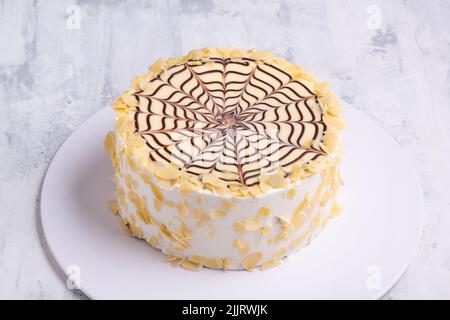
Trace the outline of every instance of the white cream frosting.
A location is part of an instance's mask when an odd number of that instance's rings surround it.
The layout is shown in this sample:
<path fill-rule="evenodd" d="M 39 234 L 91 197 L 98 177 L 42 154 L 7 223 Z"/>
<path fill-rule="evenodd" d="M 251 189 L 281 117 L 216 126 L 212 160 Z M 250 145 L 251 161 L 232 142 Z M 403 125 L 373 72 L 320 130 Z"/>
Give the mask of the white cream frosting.
<path fill-rule="evenodd" d="M 157 187 L 162 196 L 161 200 L 151 189 L 146 181 L 128 166 L 127 161 L 121 160 L 122 174 L 116 176 L 116 184 L 127 196 L 124 202 L 119 204 L 119 212 L 125 220 L 133 225 L 132 230 L 138 237 L 146 240 L 167 255 L 196 262 L 211 267 L 231 269 L 246 269 L 274 262 L 306 245 L 312 237 L 316 235 L 331 216 L 334 203 L 334 189 L 340 183 L 337 170 L 333 168 L 324 176 L 317 174 L 302 182 L 285 190 L 273 190 L 264 197 L 246 198 L 242 199 L 216 195 L 206 190 L 192 192 L 183 197 L 177 188 L 169 189 Z M 255 254 L 262 254 L 254 266 L 244 264 L 245 258 Z M 134 192 L 140 200 L 144 214 L 139 214 L 139 206 L 129 193 Z M 128 184 L 125 178 L 126 174 L 132 182 Z M 151 215 L 150 219 L 142 218 L 145 214 Z"/>

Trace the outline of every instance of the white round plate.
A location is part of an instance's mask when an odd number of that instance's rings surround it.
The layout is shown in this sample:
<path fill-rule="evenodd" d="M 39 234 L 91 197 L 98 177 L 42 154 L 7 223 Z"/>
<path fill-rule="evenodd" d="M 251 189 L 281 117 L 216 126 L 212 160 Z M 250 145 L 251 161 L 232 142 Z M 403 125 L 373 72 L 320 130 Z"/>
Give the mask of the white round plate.
<path fill-rule="evenodd" d="M 113 112 L 109 107 L 99 111 L 70 136 L 57 153 L 47 172 L 41 193 L 41 211 L 43 228 L 48 245 L 55 259 L 64 272 L 80 276 L 81 290 L 91 298 L 100 299 L 377 299 L 393 286 L 405 270 L 414 252 L 419 239 L 422 223 L 422 194 L 415 172 L 407 158 L 391 137 L 364 114 L 348 106 L 345 113 L 347 125 L 344 136 L 345 157 L 343 161 L 343 175 L 345 183 L 341 193 L 341 199 L 345 209 L 342 216 L 329 222 L 321 234 L 307 247 L 290 257 L 280 267 L 262 272 L 230 271 L 226 272 L 206 269 L 196 272 L 171 267 L 160 252 L 152 248 L 145 242 L 131 238 L 118 228 L 118 218 L 109 213 L 106 206 L 107 201 L 113 199 L 112 166 L 103 148 L 103 141 L 107 132 L 113 128 Z"/>

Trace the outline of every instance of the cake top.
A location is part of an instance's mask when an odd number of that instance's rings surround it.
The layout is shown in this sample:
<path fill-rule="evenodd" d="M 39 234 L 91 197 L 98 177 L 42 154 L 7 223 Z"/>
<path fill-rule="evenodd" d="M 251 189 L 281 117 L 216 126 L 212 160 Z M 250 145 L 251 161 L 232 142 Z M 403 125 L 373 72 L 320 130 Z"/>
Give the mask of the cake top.
<path fill-rule="evenodd" d="M 158 60 L 146 75 L 135 78 L 132 89 L 126 92 L 114 105 L 119 117 L 124 118 L 128 125 L 122 128 L 124 138 L 134 149 L 138 145 L 143 159 L 161 180 L 173 180 L 170 184 L 180 183 L 180 176 L 197 188 L 204 187 L 215 192 L 243 195 L 264 193 L 273 188 L 281 188 L 316 172 L 331 159 L 336 151 L 342 127 L 339 104 L 335 96 L 327 89 L 327 85 L 318 83 L 302 69 L 264 52 L 217 49 L 203 49 L 178 59 Z"/>

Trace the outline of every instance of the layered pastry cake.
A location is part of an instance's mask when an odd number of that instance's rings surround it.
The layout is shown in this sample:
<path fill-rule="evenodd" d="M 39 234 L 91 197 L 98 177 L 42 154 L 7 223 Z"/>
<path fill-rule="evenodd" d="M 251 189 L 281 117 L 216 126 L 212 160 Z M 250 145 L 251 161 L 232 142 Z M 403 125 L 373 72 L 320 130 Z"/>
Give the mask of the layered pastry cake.
<path fill-rule="evenodd" d="M 171 263 L 193 271 L 203 268 L 251 270 L 256 267 L 264 270 L 278 265 L 280 260 L 308 244 L 321 230 L 330 218 L 338 215 L 342 210 L 336 199 L 341 180 L 339 169 L 341 131 L 343 127 L 339 102 L 326 83 L 319 83 L 301 68 L 265 52 L 207 48 L 192 52 L 180 58 L 156 61 L 147 74 L 134 78 L 130 89 L 113 103 L 116 119 L 115 131 L 106 135 L 105 146 L 114 164 L 117 202 L 111 205 L 120 215 L 124 225 L 137 238 L 142 239 L 163 252 Z"/>

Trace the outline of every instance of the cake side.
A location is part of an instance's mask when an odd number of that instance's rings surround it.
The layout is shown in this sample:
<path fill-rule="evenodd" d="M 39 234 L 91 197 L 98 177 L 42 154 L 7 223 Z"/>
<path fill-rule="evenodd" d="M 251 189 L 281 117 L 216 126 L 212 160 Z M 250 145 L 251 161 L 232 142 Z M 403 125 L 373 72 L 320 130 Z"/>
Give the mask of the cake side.
<path fill-rule="evenodd" d="M 266 269 L 277 265 L 279 260 L 307 244 L 321 229 L 331 216 L 339 215 L 341 208 L 335 200 L 341 181 L 339 172 L 340 136 L 343 125 L 338 101 L 325 84 L 319 84 L 303 70 L 267 53 L 249 51 L 214 49 L 205 49 L 181 58 L 157 62 L 147 75 L 134 79 L 132 88 L 114 103 L 116 115 L 116 132 L 109 134 L 105 142 L 116 170 L 115 178 L 118 209 L 125 224 L 137 238 L 142 238 L 168 256 L 172 263 L 190 269 L 198 269 L 204 266 L 221 269 L 251 269 L 257 266 Z M 191 94 L 184 96 L 172 87 L 178 87 Z M 195 78 L 197 74 L 208 75 L 206 79 Z M 227 150 L 220 155 L 220 147 Z"/>
<path fill-rule="evenodd" d="M 150 176 L 137 173 L 124 158 L 120 162 L 121 172 L 114 177 L 119 210 L 123 222 L 135 237 L 146 240 L 149 244 L 163 252 L 173 264 L 180 264 L 189 269 L 198 269 L 204 266 L 219 269 L 251 269 L 260 265 L 263 270 L 278 265 L 280 259 L 307 245 L 311 239 L 319 233 L 330 218 L 340 214 L 341 208 L 335 199 L 341 182 L 338 169 L 338 160 L 334 165 L 302 182 L 285 189 L 272 192 L 263 197 L 245 198 L 237 198 L 217 195 L 207 191 L 191 192 L 183 195 L 178 189 L 168 189 L 157 186 L 157 181 Z"/>

